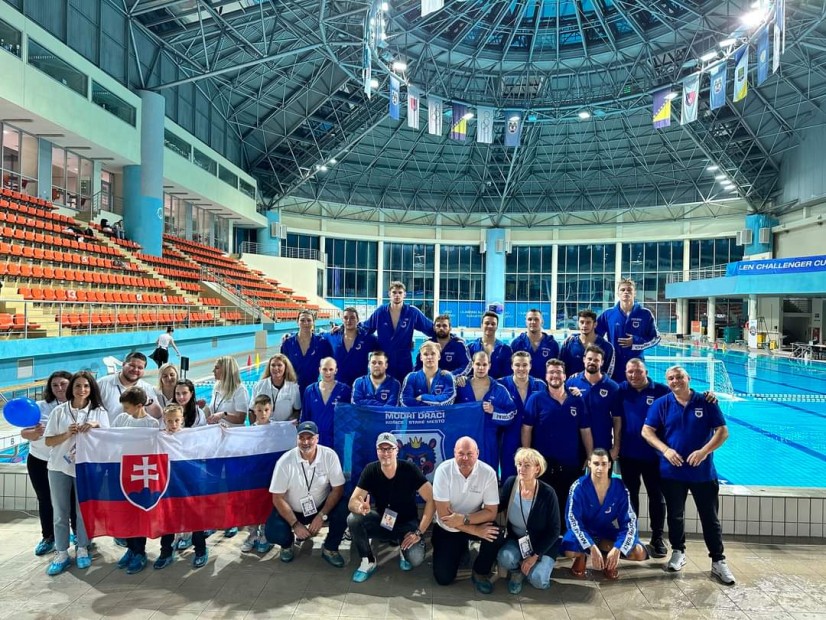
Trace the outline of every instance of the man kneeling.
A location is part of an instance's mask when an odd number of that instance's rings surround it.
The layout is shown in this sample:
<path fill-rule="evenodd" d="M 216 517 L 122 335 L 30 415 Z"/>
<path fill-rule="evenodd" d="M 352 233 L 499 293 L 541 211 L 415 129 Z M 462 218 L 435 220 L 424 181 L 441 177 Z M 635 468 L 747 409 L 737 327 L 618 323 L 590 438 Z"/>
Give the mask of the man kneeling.
<path fill-rule="evenodd" d="M 378 460 L 366 466 L 350 498 L 348 506 L 351 513 L 347 520 L 353 543 L 361 558 L 361 564 L 353 575 L 353 581 L 360 583 L 366 581 L 376 569 L 377 565 L 370 543 L 371 538 L 398 544 L 400 548 L 400 568 L 406 572 L 421 564 L 425 557 L 424 533 L 431 523 L 435 510 L 432 487 L 420 470 L 410 462 L 397 460 L 398 442 L 392 433 L 380 433 L 376 442 Z M 425 502 L 423 514 L 419 520 L 415 494 L 420 495 Z M 376 508 L 371 508 L 371 494 Z"/>
<path fill-rule="evenodd" d="M 607 450 L 599 448 L 592 451 L 589 460 L 589 473 L 581 477 L 572 484 L 565 511 L 568 529 L 563 538 L 562 547 L 566 556 L 575 558 L 571 570 L 574 576 L 580 578 L 585 576 L 587 559 L 590 555 L 593 570 L 603 570 L 606 579 L 617 579 L 620 554 L 627 560 L 641 561 L 648 559 L 648 553 L 639 540 L 636 515 L 630 505 L 628 492 L 622 481 L 611 477 L 612 463 Z"/>

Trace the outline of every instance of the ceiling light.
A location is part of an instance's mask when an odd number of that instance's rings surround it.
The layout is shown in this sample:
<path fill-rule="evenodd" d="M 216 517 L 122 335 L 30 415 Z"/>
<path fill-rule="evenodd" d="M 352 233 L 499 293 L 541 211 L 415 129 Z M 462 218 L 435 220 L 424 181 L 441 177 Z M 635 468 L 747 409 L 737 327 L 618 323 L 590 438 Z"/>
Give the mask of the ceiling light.
<path fill-rule="evenodd" d="M 338 160 L 335 158 L 331 158 L 328 163 L 331 165 L 334 165 L 338 163 Z"/>
<path fill-rule="evenodd" d="M 716 171 L 720 168 L 719 167 L 718 165 L 708 165 L 706 169 L 707 171 L 712 172 Z"/>
<path fill-rule="evenodd" d="M 381 6 L 382 11 L 388 11 L 390 7 L 388 2 L 383 2 Z"/>
<path fill-rule="evenodd" d="M 321 165 L 317 167 L 320 172 L 324 172 L 328 171 L 328 167 L 325 165 Z"/>
<path fill-rule="evenodd" d="M 373 77 L 370 81 L 370 86 L 372 89 L 376 89 L 379 87 L 379 83 L 378 79 L 374 78 Z"/>
<path fill-rule="evenodd" d="M 678 93 L 671 91 L 664 96 L 665 100 L 670 101 L 675 99 L 678 97 Z"/>
<path fill-rule="evenodd" d="M 727 175 L 723 174 L 719 174 L 715 176 L 715 180 L 720 181 L 727 179 Z"/>
<path fill-rule="evenodd" d="M 465 120 L 469 120 L 473 118 L 474 116 L 475 115 L 471 112 L 468 112 L 462 116 L 462 119 Z"/>
<path fill-rule="evenodd" d="M 734 186 L 734 183 L 732 181 L 728 180 L 721 182 L 721 184 L 725 187 L 730 187 Z"/>
<path fill-rule="evenodd" d="M 591 117 L 591 113 L 587 110 L 582 110 L 577 113 L 578 117 L 582 120 L 586 120 L 590 118 Z"/>
<path fill-rule="evenodd" d="M 743 24 L 749 28 L 754 28 L 761 25 L 765 20 L 765 9 L 758 9 L 751 11 L 743 16 L 742 19 Z"/>
<path fill-rule="evenodd" d="M 710 51 L 705 54 L 703 54 L 700 58 L 700 60 L 704 62 L 708 62 L 716 58 L 717 56 L 717 52 L 715 51 Z"/>
<path fill-rule="evenodd" d="M 393 72 L 394 71 L 399 72 L 403 72 L 407 70 L 407 63 L 403 61 L 394 61 L 392 65 Z"/>
<path fill-rule="evenodd" d="M 721 48 L 725 48 L 730 47 L 736 44 L 737 43 L 737 39 L 730 37 L 720 41 L 719 45 Z"/>

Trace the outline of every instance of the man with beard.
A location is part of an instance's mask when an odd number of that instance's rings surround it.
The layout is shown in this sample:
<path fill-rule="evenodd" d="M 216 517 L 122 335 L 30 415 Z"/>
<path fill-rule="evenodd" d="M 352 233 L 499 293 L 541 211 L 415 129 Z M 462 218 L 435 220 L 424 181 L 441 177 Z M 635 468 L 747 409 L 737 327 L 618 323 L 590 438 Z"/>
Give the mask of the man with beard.
<path fill-rule="evenodd" d="M 154 394 L 154 387 L 143 379 L 147 363 L 147 357 L 142 353 L 134 351 L 127 355 L 123 362 L 121 372 L 103 377 L 97 381 L 100 391 L 103 405 L 109 415 L 110 425 L 118 415 L 124 411 L 120 401 L 121 394 L 127 389 L 133 387 L 139 387 L 147 394 Z M 157 419 L 162 417 L 162 409 L 151 397 L 145 404 L 146 411 L 149 415 Z"/>
<path fill-rule="evenodd" d="M 353 386 L 352 401 L 353 405 L 376 406 L 398 406 L 401 387 L 399 381 L 387 374 L 388 359 L 386 354 L 382 351 L 375 351 L 370 354 L 369 361 L 370 374 L 357 378 Z"/>
<path fill-rule="evenodd" d="M 593 441 L 587 409 L 582 398 L 571 394 L 565 388 L 565 367 L 563 361 L 553 358 L 546 363 L 546 377 L 547 389 L 530 396 L 526 404 L 522 427 L 522 447 L 534 447 L 546 460 L 549 466 L 540 479 L 549 484 L 560 498 L 567 498 L 571 484 L 582 474 L 584 463 L 583 454 L 590 454 L 593 449 Z M 565 502 L 560 500 L 560 521 L 565 528 L 564 508 Z"/>
<path fill-rule="evenodd" d="M 511 348 L 514 353 L 518 351 L 527 351 L 531 357 L 531 376 L 544 380 L 546 364 L 549 360 L 559 358 L 560 348 L 554 337 L 543 332 L 543 319 L 541 311 L 537 309 L 530 309 L 526 314 L 526 324 L 527 330 L 512 341 Z"/>
<path fill-rule="evenodd" d="M 438 315 L 434 321 L 434 329 L 435 335 L 431 340 L 439 345 L 441 351 L 439 363 L 439 368 L 452 374 L 457 378 L 466 376 L 470 373 L 471 365 L 471 358 L 464 340 L 451 334 L 451 324 L 449 315 Z M 415 370 L 422 370 L 422 358 L 417 355 Z"/>
<path fill-rule="evenodd" d="M 596 334 L 595 329 L 597 315 L 592 310 L 588 309 L 578 312 L 578 321 L 579 333 L 570 335 L 563 343 L 561 347 L 560 358 L 566 365 L 567 374 L 571 376 L 584 370 L 585 349 L 590 345 L 598 346 L 604 353 L 602 372 L 611 378 L 613 373 L 614 363 L 614 346 L 604 338 Z"/>
<path fill-rule="evenodd" d="M 332 357 L 336 360 L 338 369 L 336 379 L 340 382 L 352 387 L 355 381 L 367 371 L 370 353 L 379 348 L 378 341 L 375 336 L 362 333 L 358 328 L 359 316 L 355 307 L 348 307 L 343 310 L 342 318 L 343 328 L 324 335 L 332 347 Z"/>
<path fill-rule="evenodd" d="M 621 412 L 617 402 L 618 384 L 601 372 L 604 356 L 602 349 L 594 345 L 589 345 L 585 350 L 583 371 L 570 377 L 566 384 L 568 388 L 577 388 L 585 402 L 590 418 L 594 448 L 602 448 L 610 452 L 612 461 L 618 457 L 621 439 Z"/>
<path fill-rule="evenodd" d="M 491 311 L 486 311 L 482 317 L 482 337 L 468 344 L 468 350 L 471 357 L 476 353 L 483 350 L 487 352 L 490 358 L 491 367 L 489 375 L 495 379 L 499 380 L 509 375 L 511 368 L 511 359 L 512 351 L 509 345 L 496 338 L 496 333 L 499 322 L 499 316 Z"/>

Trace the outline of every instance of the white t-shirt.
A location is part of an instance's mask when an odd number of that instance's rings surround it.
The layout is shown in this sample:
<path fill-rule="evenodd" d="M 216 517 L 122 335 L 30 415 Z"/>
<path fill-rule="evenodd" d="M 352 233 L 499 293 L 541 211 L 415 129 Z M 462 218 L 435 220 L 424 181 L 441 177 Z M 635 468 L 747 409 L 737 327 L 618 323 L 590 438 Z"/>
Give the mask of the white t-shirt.
<path fill-rule="evenodd" d="M 297 383 L 286 380 L 280 389 L 274 386 L 269 378 L 264 378 L 255 384 L 250 402 L 254 402 L 255 398 L 260 395 L 266 395 L 273 401 L 272 421 L 286 421 L 290 419 L 294 411 L 301 410 L 301 400 L 300 391 Z"/>
<path fill-rule="evenodd" d="M 98 422 L 101 428 L 110 428 L 109 417 L 106 410 L 102 408 L 89 410 L 88 406 L 84 409 L 74 409 L 70 403 L 66 402 L 55 408 L 49 417 L 44 437 L 53 437 L 67 432 L 72 423 Z M 76 436 L 72 436 L 65 441 L 51 448 L 47 469 L 64 473 L 75 478 L 75 467 L 74 456 L 76 441 Z"/>
<path fill-rule="evenodd" d="M 231 398 L 225 397 L 219 390 L 219 384 L 216 383 L 213 389 L 212 395 L 208 405 L 212 414 L 226 412 L 231 413 L 242 412 L 246 415 L 249 408 L 249 396 L 246 388 L 243 384 L 237 388 Z M 225 419 L 226 426 L 244 426 L 244 423 L 232 423 Z"/>
<path fill-rule="evenodd" d="M 483 506 L 499 506 L 499 496 L 497 479 L 495 471 L 488 465 L 482 461 L 478 461 L 467 478 L 462 475 L 454 458 L 441 463 L 436 470 L 433 483 L 433 496 L 435 501 L 445 501 L 449 502 L 454 513 L 469 514 L 479 511 Z M 444 525 L 436 513 L 436 520 L 439 526 L 448 531 L 455 532 L 459 530 Z"/>
<path fill-rule="evenodd" d="M 115 428 L 123 427 L 140 428 L 159 428 L 159 421 L 151 416 L 147 415 L 141 418 L 136 418 L 125 412 L 118 415 L 112 423 L 110 427 Z"/>
<path fill-rule="evenodd" d="M 173 337 L 167 333 L 163 333 L 158 337 L 156 346 L 167 351 L 170 345 L 173 340 Z"/>
<path fill-rule="evenodd" d="M 153 390 L 154 396 L 149 397 L 153 397 L 162 409 L 168 405 L 174 403 L 174 394 L 172 398 L 166 398 L 161 389 L 156 386 Z"/>
<path fill-rule="evenodd" d="M 120 373 L 105 376 L 98 380 L 98 384 L 101 394 L 103 406 L 109 414 L 109 419 L 110 425 L 119 414 L 123 412 L 122 406 L 119 400 L 121 395 L 129 386 L 123 385 L 120 381 Z M 154 399 L 155 395 L 155 388 L 141 378 L 136 382 L 135 387 L 140 387 L 145 391 L 148 399 Z"/>
<path fill-rule="evenodd" d="M 302 513 L 301 500 L 308 496 L 308 489 L 315 502 L 316 508 L 320 511 L 330 492 L 333 487 L 344 485 L 345 480 L 338 455 L 330 448 L 318 445 L 314 463 L 309 463 L 301 457 L 300 452 L 297 447 L 283 454 L 276 464 L 269 489 L 271 493 L 285 494 L 285 499 L 293 511 Z"/>
<path fill-rule="evenodd" d="M 29 440 L 29 453 L 42 461 L 48 461 L 51 452 L 51 448 L 45 445 L 45 433 L 38 440 Z M 50 416 L 53 411 L 60 404 L 56 399 L 49 403 L 42 400 L 37 402 L 41 414 L 40 423 L 46 425 Z"/>

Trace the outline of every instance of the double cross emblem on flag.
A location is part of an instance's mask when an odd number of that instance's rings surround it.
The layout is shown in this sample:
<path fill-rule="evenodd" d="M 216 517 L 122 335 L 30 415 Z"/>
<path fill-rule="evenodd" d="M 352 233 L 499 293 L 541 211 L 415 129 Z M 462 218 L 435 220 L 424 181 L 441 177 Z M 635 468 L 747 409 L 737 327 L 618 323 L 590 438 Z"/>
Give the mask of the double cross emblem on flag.
<path fill-rule="evenodd" d="M 168 489 L 170 468 L 168 454 L 150 454 L 148 455 L 123 455 L 121 462 L 121 473 L 120 478 L 121 488 L 127 501 L 145 511 L 150 511 L 156 506 Z"/>

